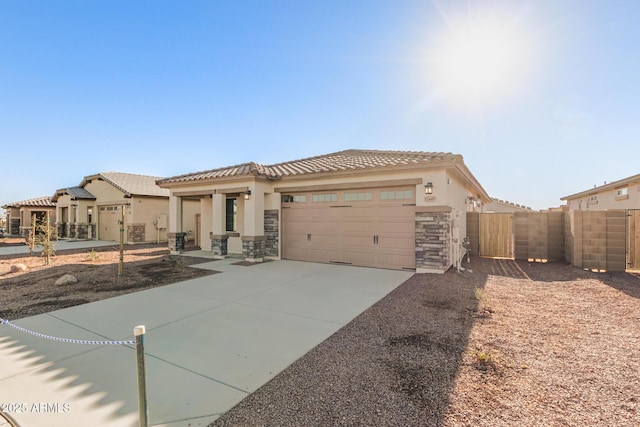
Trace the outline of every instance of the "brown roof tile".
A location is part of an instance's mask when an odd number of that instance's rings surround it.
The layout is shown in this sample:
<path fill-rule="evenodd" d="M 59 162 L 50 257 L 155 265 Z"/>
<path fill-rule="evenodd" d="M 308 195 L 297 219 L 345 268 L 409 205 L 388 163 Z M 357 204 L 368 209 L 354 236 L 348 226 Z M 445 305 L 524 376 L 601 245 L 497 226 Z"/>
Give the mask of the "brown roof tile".
<path fill-rule="evenodd" d="M 156 183 L 161 177 L 150 176 L 117 172 L 103 172 L 96 175 L 88 176 L 84 178 L 80 186 L 84 187 L 88 181 L 98 178 L 107 182 L 119 190 L 128 195 L 139 196 L 152 196 L 169 197 L 169 190 L 158 187 Z"/>
<path fill-rule="evenodd" d="M 16 208 L 23 207 L 48 207 L 52 208 L 56 206 L 55 204 L 49 196 L 41 196 L 43 197 L 34 198 L 21 201 L 13 202 L 2 206 L 4 209 L 12 207 Z"/>
<path fill-rule="evenodd" d="M 269 165 L 261 165 L 253 162 L 227 167 L 166 178 L 158 181 L 159 184 L 175 183 L 218 179 L 226 177 L 254 175 L 274 179 L 290 176 L 296 176 L 317 173 L 336 172 L 377 168 L 431 164 L 440 161 L 447 161 L 451 162 L 462 157 L 451 153 L 431 152 L 393 151 L 371 150 L 358 150 L 352 149 L 324 155 Z"/>

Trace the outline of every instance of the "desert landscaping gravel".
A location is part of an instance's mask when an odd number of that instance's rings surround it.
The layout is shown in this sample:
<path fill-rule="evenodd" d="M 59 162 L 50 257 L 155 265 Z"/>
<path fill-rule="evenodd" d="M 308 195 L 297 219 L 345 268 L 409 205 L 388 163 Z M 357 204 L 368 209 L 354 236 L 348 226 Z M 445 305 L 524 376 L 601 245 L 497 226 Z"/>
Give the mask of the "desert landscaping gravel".
<path fill-rule="evenodd" d="M 473 258 L 466 271 L 415 275 L 214 422 L 212 426 L 636 426 L 640 424 L 640 273 L 593 273 L 562 263 L 535 263 Z M 188 257 L 175 261 L 164 247 L 127 247 L 124 277 L 116 276 L 118 252 L 113 248 L 57 254 L 52 265 L 45 268 L 40 257 L 16 256 L 0 257 L 0 288 L 3 293 L 1 315 L 13 319 L 209 274 L 187 266 L 206 260 Z M 68 273 L 78 276 L 78 285 L 54 286 L 56 279 Z M 28 272 L 11 272 L 10 265 L 24 262 Z"/>
<path fill-rule="evenodd" d="M 594 273 L 559 263 L 544 264 L 473 258 L 464 273 L 451 270 L 443 275 L 416 275 L 222 416 L 211 426 L 626 426 L 640 426 L 640 276 L 628 273 Z"/>

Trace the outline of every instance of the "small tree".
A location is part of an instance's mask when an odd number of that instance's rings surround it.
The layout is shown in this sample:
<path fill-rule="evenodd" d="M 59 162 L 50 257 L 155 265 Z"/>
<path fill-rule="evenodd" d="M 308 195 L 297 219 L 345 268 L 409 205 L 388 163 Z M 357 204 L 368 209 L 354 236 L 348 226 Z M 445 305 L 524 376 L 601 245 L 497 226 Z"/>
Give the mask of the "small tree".
<path fill-rule="evenodd" d="M 55 249 L 52 241 L 57 239 L 57 230 L 50 225 L 50 214 L 47 210 L 45 221 L 35 225 L 34 221 L 34 231 L 37 227 L 37 233 L 34 233 L 34 244 L 43 248 L 42 255 L 45 260 L 45 265 L 50 265 L 51 257 L 55 255 Z"/>
<path fill-rule="evenodd" d="M 36 229 L 36 220 L 37 222 L 36 214 L 33 214 L 31 223 L 32 225 L 25 239 L 28 246 L 29 246 L 30 256 L 33 256 L 36 242 L 35 243 Z"/>

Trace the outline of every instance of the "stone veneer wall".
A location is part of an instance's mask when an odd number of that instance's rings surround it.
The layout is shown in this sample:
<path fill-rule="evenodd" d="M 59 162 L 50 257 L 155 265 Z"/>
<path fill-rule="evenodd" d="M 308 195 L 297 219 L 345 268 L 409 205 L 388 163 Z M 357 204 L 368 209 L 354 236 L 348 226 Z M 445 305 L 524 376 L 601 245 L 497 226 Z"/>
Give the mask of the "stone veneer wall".
<path fill-rule="evenodd" d="M 144 223 L 136 223 L 127 225 L 127 241 L 135 243 L 145 242 L 146 234 L 146 227 Z"/>
<path fill-rule="evenodd" d="M 445 272 L 452 264 L 450 257 L 450 212 L 416 212 L 415 219 L 415 255 L 416 271 L 427 270 L 430 272 Z"/>
<path fill-rule="evenodd" d="M 63 238 L 67 237 L 67 224 L 65 223 L 58 223 L 57 226 L 57 233 L 59 238 Z"/>
<path fill-rule="evenodd" d="M 250 260 L 257 260 L 261 261 L 265 255 L 266 249 L 266 239 L 262 236 L 257 236 L 253 237 L 244 237 L 242 240 L 242 248 L 244 257 Z"/>
<path fill-rule="evenodd" d="M 88 230 L 89 224 L 83 223 L 78 223 L 76 227 L 76 238 L 85 240 L 88 239 Z"/>
<path fill-rule="evenodd" d="M 228 253 L 228 235 L 215 235 L 212 233 L 210 233 L 211 249 L 213 255 L 221 257 L 225 257 Z"/>
<path fill-rule="evenodd" d="M 20 235 L 20 219 L 12 218 L 11 218 L 9 226 L 9 234 L 14 235 Z"/>
<path fill-rule="evenodd" d="M 279 210 L 264 210 L 264 231 L 266 240 L 265 243 L 265 256 L 272 257 L 278 257 L 279 253 Z"/>
<path fill-rule="evenodd" d="M 171 252 L 181 252 L 184 248 L 184 241 L 185 233 L 181 232 L 174 233 L 173 231 L 168 233 L 168 247 Z"/>

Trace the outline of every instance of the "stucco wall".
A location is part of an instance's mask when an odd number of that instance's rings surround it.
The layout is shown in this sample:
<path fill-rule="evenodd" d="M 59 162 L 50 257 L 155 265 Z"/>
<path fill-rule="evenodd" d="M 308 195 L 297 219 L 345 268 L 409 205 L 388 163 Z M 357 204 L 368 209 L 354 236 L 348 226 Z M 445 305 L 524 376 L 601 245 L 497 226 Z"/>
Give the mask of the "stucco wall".
<path fill-rule="evenodd" d="M 594 192 L 579 198 L 567 200 L 567 204 L 570 210 L 595 211 L 602 211 L 612 209 L 640 209 L 640 184 L 636 183 L 626 186 L 622 186 L 619 188 L 627 188 L 627 196 L 618 196 L 616 188 L 601 190 L 594 190 Z M 595 195 L 595 201 L 593 198 Z"/>

